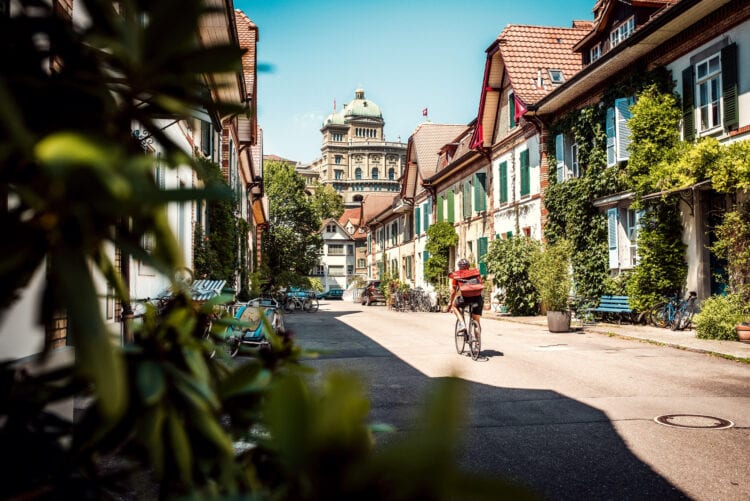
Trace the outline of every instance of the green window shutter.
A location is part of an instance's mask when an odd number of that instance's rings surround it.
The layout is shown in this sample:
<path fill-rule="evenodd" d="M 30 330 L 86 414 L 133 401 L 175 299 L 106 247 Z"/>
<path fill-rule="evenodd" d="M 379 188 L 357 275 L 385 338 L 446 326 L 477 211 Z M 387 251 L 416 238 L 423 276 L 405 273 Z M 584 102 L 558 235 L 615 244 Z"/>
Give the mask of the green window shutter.
<path fill-rule="evenodd" d="M 486 175 L 485 173 L 475 173 L 474 176 L 474 208 L 477 213 L 486 209 L 486 189 L 485 185 Z"/>
<path fill-rule="evenodd" d="M 530 178 L 529 155 L 529 150 L 523 150 L 520 155 L 520 173 L 521 181 L 520 192 L 521 196 L 530 194 Z"/>
<path fill-rule="evenodd" d="M 447 221 L 454 224 L 455 218 L 455 208 L 454 193 L 452 189 L 447 192 Z"/>
<path fill-rule="evenodd" d="M 437 222 L 441 222 L 443 221 L 443 217 L 444 207 L 443 209 L 444 201 L 444 196 L 442 195 L 438 197 L 437 202 Z"/>
<path fill-rule="evenodd" d="M 500 202 L 504 203 L 508 201 L 508 169 L 507 162 L 505 161 L 499 164 L 499 192 Z"/>
<path fill-rule="evenodd" d="M 421 232 L 421 224 L 420 209 L 418 206 L 415 210 L 415 235 L 419 235 Z"/>
<path fill-rule="evenodd" d="M 509 93 L 508 102 L 509 108 L 508 106 L 509 112 L 509 128 L 512 129 L 516 127 L 515 112 L 515 100 L 513 92 Z"/>
<path fill-rule="evenodd" d="M 480 237 L 478 240 L 478 258 L 480 274 L 483 275 L 487 275 L 487 265 L 484 258 L 488 251 L 488 241 L 487 237 Z"/>
<path fill-rule="evenodd" d="M 692 65 L 682 71 L 682 106 L 683 128 L 683 136 L 685 141 L 694 141 L 696 132 L 695 127 L 694 94 L 695 87 L 694 78 L 694 69 Z"/>
<path fill-rule="evenodd" d="M 431 206 L 431 202 L 428 198 L 428 200 L 423 206 L 423 225 L 425 232 L 427 231 L 430 225 Z"/>
<path fill-rule="evenodd" d="M 506 231 L 506 238 L 512 238 L 513 234 L 513 232 L 512 231 L 508 231 L 507 233 Z"/>
<path fill-rule="evenodd" d="M 734 43 L 721 50 L 721 70 L 722 90 L 724 109 L 723 123 L 725 130 L 729 130 L 736 129 L 739 125 L 738 102 L 738 81 L 737 58 L 737 45 Z"/>
<path fill-rule="evenodd" d="M 471 216 L 471 209 L 472 211 L 471 202 L 471 185 L 468 181 L 463 184 L 462 195 L 462 210 L 463 218 L 467 218 Z"/>

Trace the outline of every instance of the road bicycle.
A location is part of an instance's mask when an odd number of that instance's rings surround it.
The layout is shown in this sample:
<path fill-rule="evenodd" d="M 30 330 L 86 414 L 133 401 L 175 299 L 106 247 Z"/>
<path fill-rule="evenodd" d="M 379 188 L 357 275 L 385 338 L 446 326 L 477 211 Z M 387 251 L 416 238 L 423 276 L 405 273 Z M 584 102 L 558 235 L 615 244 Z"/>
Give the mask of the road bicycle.
<path fill-rule="evenodd" d="M 471 357 L 475 362 L 478 358 L 481 350 L 481 326 L 479 322 L 470 316 L 470 320 L 467 328 L 463 329 L 460 328 L 461 322 L 466 326 L 465 317 L 465 307 L 461 305 L 458 309 L 461 316 L 461 321 L 456 320 L 454 333 L 456 350 L 458 354 L 463 354 L 466 344 L 468 344 Z M 455 304 L 453 307 L 456 308 Z"/>
<path fill-rule="evenodd" d="M 673 330 L 682 330 L 689 327 L 695 312 L 695 302 L 697 298 L 696 292 L 690 291 L 687 298 L 679 300 L 677 295 L 671 296 L 664 302 L 659 304 L 652 309 L 650 315 L 650 321 L 653 325 L 664 328 L 669 327 Z"/>

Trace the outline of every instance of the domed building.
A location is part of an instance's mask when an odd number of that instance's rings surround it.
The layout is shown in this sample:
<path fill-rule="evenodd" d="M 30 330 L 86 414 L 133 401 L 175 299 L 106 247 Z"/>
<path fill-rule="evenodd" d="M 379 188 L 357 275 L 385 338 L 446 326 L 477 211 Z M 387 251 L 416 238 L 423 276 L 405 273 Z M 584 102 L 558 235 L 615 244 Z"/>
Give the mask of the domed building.
<path fill-rule="evenodd" d="M 399 179 L 404 169 L 407 145 L 403 143 L 386 141 L 383 132 L 385 123 L 379 106 L 365 97 L 365 91 L 360 88 L 355 91 L 355 99 L 344 105 L 343 109 L 327 116 L 321 128 L 322 137 L 321 158 L 312 163 L 311 168 L 318 172 L 321 184 L 331 184 L 336 191 L 342 195 L 346 207 L 358 206 L 364 195 L 371 193 L 391 192 L 395 194 L 399 191 Z"/>

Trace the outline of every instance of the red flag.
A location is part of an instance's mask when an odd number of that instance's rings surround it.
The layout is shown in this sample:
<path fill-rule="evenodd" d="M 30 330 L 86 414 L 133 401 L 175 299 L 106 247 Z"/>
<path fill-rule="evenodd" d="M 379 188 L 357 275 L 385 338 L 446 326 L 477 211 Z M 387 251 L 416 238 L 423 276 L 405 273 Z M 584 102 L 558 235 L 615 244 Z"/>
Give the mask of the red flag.
<path fill-rule="evenodd" d="M 514 119 L 518 123 L 519 118 L 524 115 L 527 111 L 527 107 L 519 97 L 514 93 L 515 108 Z"/>
<path fill-rule="evenodd" d="M 424 108 L 422 111 L 422 115 L 426 117 L 427 115 L 428 117 L 428 108 Z"/>

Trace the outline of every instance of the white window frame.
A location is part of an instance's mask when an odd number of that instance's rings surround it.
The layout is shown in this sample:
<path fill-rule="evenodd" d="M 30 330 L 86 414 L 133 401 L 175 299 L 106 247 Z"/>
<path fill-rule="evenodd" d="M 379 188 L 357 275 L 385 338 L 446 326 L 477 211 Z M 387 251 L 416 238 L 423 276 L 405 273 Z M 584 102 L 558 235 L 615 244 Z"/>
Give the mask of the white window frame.
<path fill-rule="evenodd" d="M 590 59 L 589 63 L 592 63 L 597 60 L 601 57 L 601 43 L 598 43 L 598 44 L 591 48 L 590 51 Z"/>
<path fill-rule="evenodd" d="M 717 52 L 713 55 L 702 60 L 695 64 L 694 70 L 695 78 L 695 118 L 696 128 L 699 134 L 706 134 L 722 128 L 723 118 L 722 79 L 721 53 Z M 716 61 L 717 69 L 711 69 L 711 64 Z M 706 67 L 701 76 L 701 67 Z M 703 96 L 703 88 L 707 95 Z M 704 120 L 704 110 L 706 115 L 706 120 Z"/>
<path fill-rule="evenodd" d="M 573 142 L 570 146 L 570 162 L 571 174 L 572 178 L 577 178 L 581 175 L 580 171 L 580 167 L 578 157 L 578 151 L 579 149 L 577 143 Z"/>
<path fill-rule="evenodd" d="M 558 69 L 548 69 L 549 79 L 550 77 L 550 82 L 553 84 L 562 84 L 564 81 L 564 75 L 562 70 Z"/>
<path fill-rule="evenodd" d="M 625 235 L 628 240 L 629 258 L 629 263 L 631 267 L 635 267 L 638 263 L 640 259 L 637 250 L 638 247 L 637 242 L 638 234 L 640 227 L 640 220 L 644 211 L 629 209 L 625 209 Z"/>
<path fill-rule="evenodd" d="M 626 39 L 631 36 L 635 28 L 634 16 L 631 17 L 619 25 L 614 29 L 610 33 L 610 49 L 614 48 L 621 43 Z"/>

